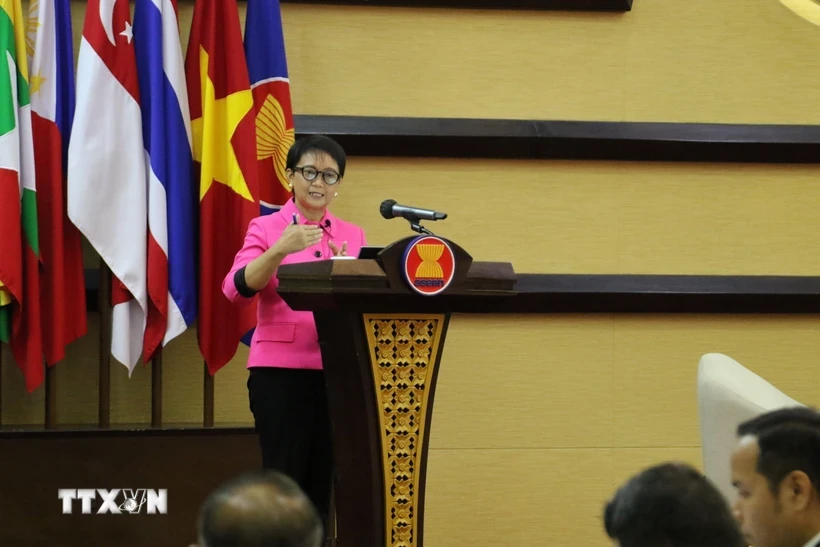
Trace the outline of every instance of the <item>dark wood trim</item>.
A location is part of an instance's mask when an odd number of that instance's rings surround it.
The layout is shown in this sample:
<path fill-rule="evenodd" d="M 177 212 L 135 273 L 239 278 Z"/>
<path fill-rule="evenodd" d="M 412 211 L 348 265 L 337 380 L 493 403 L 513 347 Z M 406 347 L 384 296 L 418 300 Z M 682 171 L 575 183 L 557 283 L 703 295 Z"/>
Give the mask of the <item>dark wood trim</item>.
<path fill-rule="evenodd" d="M 820 163 L 820 126 L 793 125 L 709 124 L 479 119 L 295 115 L 295 125 L 298 135 L 327 134 L 337 139 L 350 156 L 436 157 L 465 158 L 530 159 L 768 163 Z"/>
<path fill-rule="evenodd" d="M 21 426 L 17 427 L 5 426 L 0 431 L 0 439 L 19 438 L 76 438 L 99 437 L 143 437 L 166 436 L 206 436 L 243 435 L 254 434 L 255 430 L 252 426 L 221 427 L 204 428 L 199 424 L 181 424 L 176 426 L 169 424 L 159 428 L 153 428 L 149 424 L 129 427 L 118 425 L 105 429 L 101 429 L 95 424 L 90 424 L 86 426 L 61 426 L 57 429 L 48 430 L 35 426 Z"/>
<path fill-rule="evenodd" d="M 486 301 L 476 300 L 477 309 L 472 309 L 467 297 L 461 300 L 464 311 L 501 313 L 517 312 L 528 313 L 756 313 L 791 314 L 820 313 L 820 276 L 725 276 L 703 275 L 541 274 L 519 273 L 514 296 L 496 298 L 492 306 Z M 367 299 L 360 294 L 336 294 L 337 302 L 364 300 L 363 304 L 350 309 L 366 308 L 373 312 L 393 310 L 367 308 Z M 96 287 L 90 285 L 88 289 L 93 301 L 96 297 Z M 86 279 L 93 282 L 93 275 Z M 408 312 L 412 309 L 398 309 Z"/>
<path fill-rule="evenodd" d="M 424 8 L 490 9 L 565 11 L 622 12 L 631 11 L 633 0 L 282 0 L 282 3 L 333 5 L 376 6 Z"/>
<path fill-rule="evenodd" d="M 514 291 L 509 294 L 490 294 L 470 291 L 444 294 L 428 299 L 387 289 L 365 292 L 334 289 L 330 292 L 319 290 L 308 292 L 299 287 L 288 288 L 283 282 L 277 290 L 294 310 L 343 310 L 349 312 L 390 313 L 536 313 L 548 314 L 563 313 L 648 313 L 769 314 L 820 314 L 820 277 L 776 276 L 718 276 L 519 274 Z"/>
<path fill-rule="evenodd" d="M 516 286 L 517 296 L 500 302 L 494 312 L 553 313 L 711 313 L 734 314 L 820 314 L 820 276 L 707 276 L 685 275 L 563 275 L 519 274 Z"/>

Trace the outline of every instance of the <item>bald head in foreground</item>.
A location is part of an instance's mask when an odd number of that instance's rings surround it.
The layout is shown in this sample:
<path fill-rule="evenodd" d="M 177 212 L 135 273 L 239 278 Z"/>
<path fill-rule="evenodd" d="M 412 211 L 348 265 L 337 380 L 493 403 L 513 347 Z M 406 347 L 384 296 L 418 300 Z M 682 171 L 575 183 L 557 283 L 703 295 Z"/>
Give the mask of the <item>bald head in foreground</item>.
<path fill-rule="evenodd" d="M 207 498 L 201 507 L 198 523 L 198 547 L 319 547 L 323 541 L 323 527 L 314 506 L 295 482 L 285 475 L 274 471 L 261 471 L 244 474 L 222 485 Z"/>

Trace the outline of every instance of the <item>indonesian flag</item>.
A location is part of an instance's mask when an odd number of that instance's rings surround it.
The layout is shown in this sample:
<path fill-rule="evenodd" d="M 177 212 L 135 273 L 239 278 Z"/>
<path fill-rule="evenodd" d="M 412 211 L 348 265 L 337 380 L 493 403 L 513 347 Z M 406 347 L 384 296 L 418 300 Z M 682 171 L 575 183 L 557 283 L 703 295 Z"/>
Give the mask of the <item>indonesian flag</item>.
<path fill-rule="evenodd" d="M 199 261 L 200 288 L 198 330 L 199 346 L 212 375 L 234 356 L 241 337 L 256 324 L 256 305 L 234 306 L 221 293 L 221 282 L 232 266 L 234 257 L 241 247 L 250 221 L 259 215 L 255 113 L 244 51 L 236 0 L 196 0 L 186 60 L 186 71 L 193 132 L 195 171 L 198 175 L 200 212 L 199 231 Z"/>
<path fill-rule="evenodd" d="M 20 0 L 0 0 L 0 203 L 3 209 L 0 218 L 0 341 L 11 343 L 14 358 L 24 374 L 27 389 L 30 393 L 41 384 L 44 378 L 40 323 L 39 284 L 39 246 L 35 173 L 31 118 L 29 80 L 23 17 Z"/>
<path fill-rule="evenodd" d="M 193 178 L 193 167 L 191 125 L 182 51 L 180 43 L 177 4 L 176 0 L 137 0 L 134 18 L 134 32 L 142 108 L 142 124 L 148 176 L 148 236 L 147 261 L 148 317 L 144 340 L 143 357 L 147 363 L 157 349 L 185 331 L 195 321 L 197 308 L 196 261 L 196 189 Z"/>
<path fill-rule="evenodd" d="M 112 355 L 132 373 L 142 351 L 147 305 L 147 202 L 146 177 L 137 71 L 128 0 L 88 0 L 77 73 L 77 104 L 68 153 L 68 215 L 109 267 L 114 278 L 112 293 Z"/>
<path fill-rule="evenodd" d="M 75 88 L 70 0 L 32 0 L 28 19 L 36 24 L 29 24 L 29 39 L 34 49 L 30 59 L 32 120 L 33 126 L 40 247 L 43 270 L 41 281 L 41 310 L 44 353 L 47 365 L 53 365 L 65 358 L 65 349 L 68 344 L 86 334 L 87 326 L 84 275 L 80 235 L 67 216 L 65 179 L 68 144 L 74 112 Z"/>

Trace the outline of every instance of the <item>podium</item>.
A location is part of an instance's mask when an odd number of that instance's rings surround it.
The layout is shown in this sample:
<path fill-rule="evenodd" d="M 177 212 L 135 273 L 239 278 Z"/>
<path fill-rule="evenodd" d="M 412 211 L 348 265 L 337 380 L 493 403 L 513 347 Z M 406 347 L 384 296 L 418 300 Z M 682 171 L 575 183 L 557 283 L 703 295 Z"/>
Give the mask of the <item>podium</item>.
<path fill-rule="evenodd" d="M 293 310 L 313 311 L 318 331 L 332 422 L 335 461 L 336 537 L 337 547 L 419 547 L 423 546 L 424 506 L 428 443 L 432 420 L 436 380 L 452 312 L 477 313 L 491 310 L 496 302 L 515 295 L 516 275 L 510 263 L 474 261 L 464 249 L 451 241 L 430 234 L 405 238 L 382 249 L 374 259 L 340 259 L 280 266 L 278 292 Z"/>

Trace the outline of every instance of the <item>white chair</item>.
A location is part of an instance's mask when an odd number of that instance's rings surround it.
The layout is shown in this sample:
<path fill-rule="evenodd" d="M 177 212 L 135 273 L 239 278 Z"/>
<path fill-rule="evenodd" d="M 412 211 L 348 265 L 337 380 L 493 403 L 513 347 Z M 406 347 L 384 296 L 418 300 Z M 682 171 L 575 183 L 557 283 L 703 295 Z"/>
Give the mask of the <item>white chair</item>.
<path fill-rule="evenodd" d="M 714 483 L 730 504 L 736 497 L 731 482 L 730 459 L 737 440 L 736 431 L 739 424 L 760 414 L 780 408 L 804 405 L 788 396 L 771 384 L 730 357 L 717 353 L 708 353 L 700 359 L 698 370 L 697 393 L 704 471 L 707 477 Z"/>

